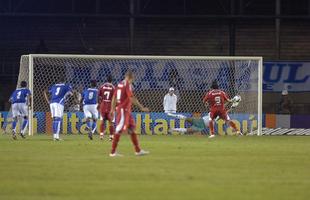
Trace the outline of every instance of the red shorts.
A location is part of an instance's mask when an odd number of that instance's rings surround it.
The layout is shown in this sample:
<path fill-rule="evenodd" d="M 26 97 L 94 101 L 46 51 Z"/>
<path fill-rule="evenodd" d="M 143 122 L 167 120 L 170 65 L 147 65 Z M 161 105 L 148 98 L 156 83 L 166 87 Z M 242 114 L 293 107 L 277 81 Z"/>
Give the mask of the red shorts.
<path fill-rule="evenodd" d="M 210 114 L 210 118 L 213 120 L 218 116 L 222 119 L 226 121 L 230 119 L 229 118 L 227 114 L 227 111 L 223 110 L 211 110 Z"/>
<path fill-rule="evenodd" d="M 102 118 L 103 121 L 107 120 L 111 122 L 112 120 L 109 112 L 100 112 L 100 114 Z"/>
<path fill-rule="evenodd" d="M 136 126 L 135 123 L 133 116 L 132 117 L 131 112 L 129 112 L 122 108 L 118 109 L 117 108 L 116 115 L 116 126 L 115 133 L 120 133 L 129 129 L 130 130 L 134 130 Z"/>

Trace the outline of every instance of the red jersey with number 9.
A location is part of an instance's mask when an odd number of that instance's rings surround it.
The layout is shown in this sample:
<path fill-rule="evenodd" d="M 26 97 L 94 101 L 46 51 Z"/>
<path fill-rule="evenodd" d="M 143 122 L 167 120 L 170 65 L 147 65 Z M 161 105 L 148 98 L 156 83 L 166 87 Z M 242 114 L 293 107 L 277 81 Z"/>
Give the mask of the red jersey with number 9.
<path fill-rule="evenodd" d="M 114 88 L 113 84 L 109 83 L 104 83 L 99 89 L 99 94 L 98 94 L 100 102 L 100 109 L 102 113 L 109 113 L 111 109 L 111 103 L 114 92 Z"/>
<path fill-rule="evenodd" d="M 219 111 L 224 111 L 225 109 L 225 102 L 229 99 L 227 95 L 224 91 L 218 89 L 214 89 L 214 90 L 209 91 L 204 98 L 204 101 L 209 103 L 211 112 L 216 110 Z"/>
<path fill-rule="evenodd" d="M 116 99 L 116 103 L 117 109 L 121 109 L 122 108 L 126 110 L 124 111 L 131 112 L 131 104 L 132 106 L 131 99 L 132 95 L 133 97 L 132 86 L 128 81 L 124 80 L 118 84 L 114 93 L 114 95 Z"/>

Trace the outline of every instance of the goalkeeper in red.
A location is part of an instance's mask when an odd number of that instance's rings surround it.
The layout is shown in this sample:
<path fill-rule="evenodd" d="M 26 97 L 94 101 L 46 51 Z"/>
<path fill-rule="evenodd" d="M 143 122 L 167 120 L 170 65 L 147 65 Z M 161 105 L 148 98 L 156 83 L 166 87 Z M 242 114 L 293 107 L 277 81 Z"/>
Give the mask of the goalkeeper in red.
<path fill-rule="evenodd" d="M 140 110 L 148 113 L 149 109 L 143 106 L 134 95 L 132 89 L 132 84 L 134 80 L 134 74 L 130 71 L 128 71 L 125 76 L 125 79 L 118 84 L 116 88 L 112 99 L 112 103 L 110 115 L 113 116 L 116 110 L 116 128 L 115 133 L 112 144 L 112 149 L 110 155 L 112 157 L 119 156 L 123 156 L 116 152 L 117 147 L 121 134 L 127 132 L 130 136 L 135 149 L 135 154 L 138 156 L 149 154 L 149 152 L 145 151 L 140 148 L 137 136 L 135 132 L 135 122 L 133 117 L 131 113 L 132 109 L 132 104 L 138 106 Z"/>
<path fill-rule="evenodd" d="M 234 99 L 229 99 L 228 95 L 223 91 L 219 89 L 219 87 L 217 83 L 217 81 L 213 81 L 211 86 L 211 90 L 208 92 L 204 98 L 204 101 L 209 108 L 210 113 L 209 124 L 210 134 L 209 138 L 211 138 L 215 137 L 214 132 L 214 122 L 217 117 L 219 117 L 224 120 L 229 125 L 230 125 L 237 134 L 242 135 L 240 131 L 237 127 L 235 123 L 231 121 L 227 114 L 227 111 L 225 107 L 226 103 L 234 103 Z"/>

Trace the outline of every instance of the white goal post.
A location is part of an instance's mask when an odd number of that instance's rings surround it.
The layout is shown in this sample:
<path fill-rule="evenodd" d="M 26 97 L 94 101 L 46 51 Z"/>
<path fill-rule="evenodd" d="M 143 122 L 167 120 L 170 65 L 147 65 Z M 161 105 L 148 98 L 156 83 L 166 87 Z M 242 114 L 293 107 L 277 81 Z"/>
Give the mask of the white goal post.
<path fill-rule="evenodd" d="M 206 112 L 203 104 L 202 99 L 206 92 L 210 89 L 210 85 L 213 80 L 217 80 L 221 89 L 228 93 L 231 98 L 237 94 L 241 95 L 242 100 L 239 106 L 230 113 L 232 119 L 240 117 L 249 119 L 254 117 L 255 121 L 247 131 L 251 130 L 260 136 L 262 132 L 262 67 L 263 57 L 214 56 L 138 56 L 116 55 L 74 55 L 52 54 L 29 54 L 21 57 L 20 68 L 18 83 L 24 80 L 28 80 L 30 89 L 33 94 L 32 105 L 33 105 L 29 111 L 29 116 L 36 116 L 29 118 L 29 135 L 33 135 L 34 132 L 46 133 L 48 129 L 47 120 L 48 106 L 44 101 L 42 92 L 52 84 L 56 83 L 60 76 L 65 76 L 67 82 L 71 84 L 75 90 L 81 93 L 91 79 L 96 79 L 100 85 L 106 80 L 106 75 L 112 75 L 114 79 L 114 84 L 120 81 L 127 70 L 130 69 L 136 74 L 135 92 L 142 102 L 147 106 L 155 113 L 163 113 L 163 108 L 162 103 L 163 97 L 168 91 L 168 87 L 175 87 L 178 98 L 179 96 L 178 108 L 178 112 L 185 113 Z M 69 99 L 65 106 L 69 108 L 72 100 Z M 66 130 L 70 128 L 70 122 L 66 122 L 69 124 Z M 64 111 L 70 112 L 70 108 Z M 243 126 L 243 122 L 240 122 L 240 126 Z M 40 119 L 45 117 L 44 122 Z M 157 123 L 154 118 L 153 123 Z M 154 127 L 156 125 L 152 124 L 150 126 Z M 72 131 L 76 127 L 71 127 Z M 145 128 L 143 124 L 141 129 Z"/>

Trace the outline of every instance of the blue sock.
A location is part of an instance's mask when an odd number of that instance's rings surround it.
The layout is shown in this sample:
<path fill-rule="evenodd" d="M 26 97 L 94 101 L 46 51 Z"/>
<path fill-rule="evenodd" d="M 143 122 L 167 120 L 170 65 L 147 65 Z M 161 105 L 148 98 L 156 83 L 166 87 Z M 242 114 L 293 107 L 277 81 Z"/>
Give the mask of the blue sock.
<path fill-rule="evenodd" d="M 97 126 L 96 121 L 93 121 L 92 126 L 92 132 L 93 134 L 96 130 Z"/>
<path fill-rule="evenodd" d="M 18 119 L 13 119 L 12 125 L 12 129 L 15 131 L 16 131 L 15 128 L 16 130 L 17 120 Z"/>
<path fill-rule="evenodd" d="M 62 122 L 61 118 L 54 118 L 53 123 L 53 130 L 54 138 L 59 139 L 59 135 L 61 127 L 61 120 Z"/>
<path fill-rule="evenodd" d="M 22 126 L 21 134 L 22 133 L 23 135 L 28 124 L 28 119 L 24 119 Z"/>
<path fill-rule="evenodd" d="M 59 138 L 59 134 L 61 129 L 61 121 L 59 118 L 57 121 L 57 130 L 56 132 L 58 135 Z"/>
<path fill-rule="evenodd" d="M 91 122 L 92 121 L 87 121 L 87 127 L 91 130 L 92 125 Z"/>
<path fill-rule="evenodd" d="M 53 134 L 56 134 L 57 132 L 57 128 L 58 120 L 57 119 L 53 119 L 52 127 L 53 131 Z"/>

